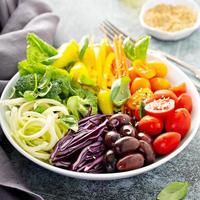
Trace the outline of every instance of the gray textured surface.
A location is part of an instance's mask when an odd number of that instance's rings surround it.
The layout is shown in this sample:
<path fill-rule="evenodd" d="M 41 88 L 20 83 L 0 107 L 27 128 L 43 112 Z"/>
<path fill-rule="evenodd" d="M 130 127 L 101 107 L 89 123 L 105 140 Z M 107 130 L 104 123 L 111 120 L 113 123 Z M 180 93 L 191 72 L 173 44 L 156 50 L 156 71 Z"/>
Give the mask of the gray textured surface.
<path fill-rule="evenodd" d="M 163 186 L 172 181 L 188 181 L 190 184 L 190 189 L 186 200 L 200 200 L 200 134 L 198 133 L 188 147 L 183 152 L 166 164 L 154 170 L 143 175 L 122 180 L 101 182 L 97 181 L 86 181 L 64 177 L 48 171 L 36 165 L 20 155 L 17 151 L 12 149 L 8 144 L 4 144 L 7 152 L 15 168 L 23 177 L 28 186 L 34 191 L 39 193 L 47 200 L 90 200 L 104 199 L 109 200 L 155 200 L 157 194 Z M 61 17 L 61 21 L 57 33 L 55 42 L 57 46 L 70 38 L 80 39 L 83 34 L 90 33 L 94 34 L 97 41 L 102 35 L 98 29 L 99 23 L 105 18 L 109 19 L 124 30 L 130 33 L 134 37 L 141 35 L 143 31 L 139 24 L 138 17 L 139 10 L 134 5 L 125 3 L 130 0 L 53 0 L 44 0 L 49 2 L 57 14 Z M 199 66 L 200 48 L 200 29 L 190 37 L 184 40 L 176 42 L 163 42 L 153 39 L 152 40 L 151 46 L 155 48 L 159 48 L 168 52 L 195 65 Z"/>

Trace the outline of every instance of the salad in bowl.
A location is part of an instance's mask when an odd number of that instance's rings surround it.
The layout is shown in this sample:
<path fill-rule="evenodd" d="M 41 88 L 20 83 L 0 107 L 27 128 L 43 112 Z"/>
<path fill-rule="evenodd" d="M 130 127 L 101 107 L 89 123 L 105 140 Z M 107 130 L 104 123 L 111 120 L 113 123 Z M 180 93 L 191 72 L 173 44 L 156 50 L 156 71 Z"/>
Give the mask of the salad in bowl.
<path fill-rule="evenodd" d="M 18 72 L 7 85 L 2 95 L 0 103 L 1 111 L 0 118 L 2 127 L 6 136 L 18 151 L 36 163 L 50 170 L 69 176 L 88 179 L 112 179 L 128 177 L 139 174 L 152 169 L 166 162 L 183 150 L 195 135 L 199 125 L 199 117 L 198 92 L 185 74 L 162 57 L 149 53 L 148 48 L 150 40 L 150 36 L 142 36 L 133 44 L 129 38 L 123 41 L 120 36 L 116 36 L 111 44 L 105 37 L 99 44 L 94 44 L 90 36 L 84 36 L 80 43 L 74 40 L 64 44 L 58 49 L 48 44 L 31 32 L 27 36 L 27 59 L 18 63 Z"/>

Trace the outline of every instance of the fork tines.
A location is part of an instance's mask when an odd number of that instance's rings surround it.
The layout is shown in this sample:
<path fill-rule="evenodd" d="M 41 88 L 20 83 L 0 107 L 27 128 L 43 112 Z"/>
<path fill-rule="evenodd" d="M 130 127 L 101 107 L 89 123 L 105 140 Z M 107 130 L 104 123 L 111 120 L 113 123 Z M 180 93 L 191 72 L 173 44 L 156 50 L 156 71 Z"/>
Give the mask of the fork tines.
<path fill-rule="evenodd" d="M 121 35 L 121 36 L 123 40 L 129 36 L 114 25 L 108 20 L 104 20 L 100 25 L 100 28 L 104 34 L 106 34 L 107 37 L 112 41 L 116 35 Z M 131 38 L 129 39 L 133 42 L 136 42 Z"/>

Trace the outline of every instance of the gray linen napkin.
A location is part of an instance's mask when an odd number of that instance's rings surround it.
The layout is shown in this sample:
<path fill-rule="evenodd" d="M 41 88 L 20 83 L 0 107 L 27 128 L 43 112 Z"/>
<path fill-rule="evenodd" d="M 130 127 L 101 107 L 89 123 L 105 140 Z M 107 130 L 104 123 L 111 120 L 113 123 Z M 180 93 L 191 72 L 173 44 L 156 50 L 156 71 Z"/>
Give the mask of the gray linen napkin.
<path fill-rule="evenodd" d="M 17 63 L 21 60 L 25 58 L 26 46 L 26 36 L 28 32 L 33 32 L 43 39 L 49 43 L 52 43 L 58 22 L 58 17 L 54 15 L 48 5 L 38 0 L 0 0 L 0 96 L 9 79 L 17 72 Z M 30 191 L 23 183 L 23 182 L 13 169 L 10 162 L 1 146 L 0 149 L 0 200 L 42 200 L 43 198 L 36 194 Z M 2 137 L 2 131 L 0 128 L 0 140 Z"/>

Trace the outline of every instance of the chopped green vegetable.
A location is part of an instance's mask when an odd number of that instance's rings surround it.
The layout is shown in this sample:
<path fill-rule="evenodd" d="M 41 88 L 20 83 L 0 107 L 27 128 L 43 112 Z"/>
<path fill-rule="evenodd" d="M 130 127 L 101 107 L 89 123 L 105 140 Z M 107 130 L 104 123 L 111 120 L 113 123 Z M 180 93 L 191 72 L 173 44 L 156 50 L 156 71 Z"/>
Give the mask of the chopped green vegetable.
<path fill-rule="evenodd" d="M 144 117 L 145 113 L 144 106 L 145 108 L 145 105 L 143 101 L 140 102 L 139 110 L 139 114 L 140 118 Z"/>
<path fill-rule="evenodd" d="M 130 78 L 128 77 L 123 77 L 121 78 L 120 78 L 114 81 L 111 88 L 111 99 L 114 104 L 119 107 L 120 106 L 122 106 L 128 99 L 131 96 L 129 88 Z"/>
<path fill-rule="evenodd" d="M 38 94 L 36 92 L 32 91 L 25 91 L 23 95 L 23 96 L 27 101 L 31 101 L 35 100 L 38 96 Z"/>
<path fill-rule="evenodd" d="M 70 129 L 76 132 L 77 130 L 78 132 L 78 122 L 76 118 L 72 115 L 63 115 L 60 119 L 62 125 L 66 127 L 64 128 L 68 129 L 66 130 Z"/>
<path fill-rule="evenodd" d="M 188 182 L 173 182 L 169 184 L 158 194 L 157 199 L 160 200 L 181 200 L 185 198 L 187 194 L 189 185 Z"/>
<path fill-rule="evenodd" d="M 78 119 L 80 119 L 84 117 L 88 114 L 90 114 L 90 110 L 91 110 L 91 114 L 96 114 L 97 112 L 97 101 L 96 96 L 91 93 L 85 91 L 85 98 L 78 96 L 71 96 L 67 101 L 67 105 L 68 111 L 72 114 Z"/>
<path fill-rule="evenodd" d="M 52 56 L 55 56 L 57 54 L 57 50 L 53 47 L 42 40 L 39 37 L 32 33 L 29 33 L 27 36 L 27 45 L 28 43 L 27 50 L 27 59 L 29 63 L 39 63 Z"/>
<path fill-rule="evenodd" d="M 131 38 L 126 38 L 124 42 L 124 50 L 126 55 L 129 59 L 133 61 L 138 59 L 143 60 L 145 60 L 147 55 L 147 52 L 150 41 L 150 36 L 144 36 L 140 37 L 134 44 L 130 39 Z"/>
<path fill-rule="evenodd" d="M 43 97 L 44 97 L 49 93 L 52 88 L 52 84 L 51 81 L 48 85 L 43 88 L 42 89 L 38 88 L 38 96 Z"/>
<path fill-rule="evenodd" d="M 35 88 L 35 78 L 34 74 L 30 74 L 19 78 L 17 82 L 16 83 L 15 87 L 16 91 L 17 94 L 21 93 L 22 94 L 26 91 L 33 91 Z"/>
<path fill-rule="evenodd" d="M 128 36 L 124 41 L 124 51 L 127 57 L 128 58 L 133 61 L 135 58 L 135 48 L 134 44 L 130 39 Z"/>
<path fill-rule="evenodd" d="M 62 93 L 62 84 L 61 80 L 55 80 L 51 82 L 52 84 L 52 86 L 48 93 L 46 94 L 45 98 L 55 99 L 56 100 L 61 101 L 61 99 L 59 95 Z"/>
<path fill-rule="evenodd" d="M 136 42 L 135 45 L 135 59 L 137 59 L 146 60 L 147 52 L 150 41 L 150 36 L 144 36 L 140 37 Z"/>
<path fill-rule="evenodd" d="M 44 106 L 37 106 L 34 110 L 34 111 L 39 113 L 42 114 L 46 109 L 46 107 Z"/>
<path fill-rule="evenodd" d="M 83 37 L 80 43 L 80 51 L 79 56 L 80 60 L 82 60 L 87 48 L 88 48 L 89 44 L 89 36 L 87 35 L 84 37 Z"/>

